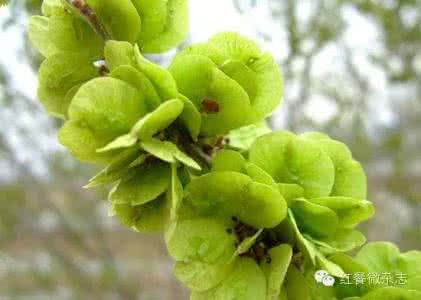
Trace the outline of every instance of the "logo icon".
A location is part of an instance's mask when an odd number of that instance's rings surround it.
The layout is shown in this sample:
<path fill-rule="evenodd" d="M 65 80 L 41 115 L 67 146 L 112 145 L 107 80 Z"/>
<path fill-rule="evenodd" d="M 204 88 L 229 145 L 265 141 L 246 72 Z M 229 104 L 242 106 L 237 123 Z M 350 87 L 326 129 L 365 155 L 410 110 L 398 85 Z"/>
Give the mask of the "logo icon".
<path fill-rule="evenodd" d="M 316 272 L 315 273 L 314 277 L 316 281 L 317 282 L 323 284 L 324 286 L 331 287 L 335 284 L 335 278 L 328 273 L 328 272 L 324 270 L 320 270 Z"/>

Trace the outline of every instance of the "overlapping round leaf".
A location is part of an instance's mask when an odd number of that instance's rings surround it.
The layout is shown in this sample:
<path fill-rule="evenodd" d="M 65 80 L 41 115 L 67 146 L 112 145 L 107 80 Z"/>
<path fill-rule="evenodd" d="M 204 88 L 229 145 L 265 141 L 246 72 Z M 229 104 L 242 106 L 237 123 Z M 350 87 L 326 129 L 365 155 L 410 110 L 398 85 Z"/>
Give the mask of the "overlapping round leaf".
<path fill-rule="evenodd" d="M 311 265 L 328 270 L 332 275 L 340 277 L 344 276 L 344 272 L 341 267 L 329 260 L 327 255 L 339 252 L 347 252 L 364 244 L 366 238 L 358 231 L 354 230 L 355 226 L 372 216 L 373 208 L 370 202 L 349 196 L 334 196 L 332 190 L 336 182 L 335 171 L 342 168 L 340 159 L 332 160 L 328 152 L 318 145 L 317 140 L 310 139 L 311 135 L 318 136 L 314 133 L 302 137 L 298 137 L 288 132 L 281 132 L 268 134 L 257 139 L 250 149 L 248 162 L 239 152 L 228 150 L 219 151 L 214 158 L 212 170 L 217 173 L 230 172 L 242 173 L 256 181 L 277 188 L 287 201 L 290 211 L 286 223 L 281 227 L 272 229 L 282 235 L 286 227 L 292 228 L 295 237 L 293 242 Z M 343 161 L 352 160 L 352 156 L 343 155 Z M 344 178 L 349 181 L 353 178 Z M 217 211 L 223 211 L 218 207 Z M 203 195 L 200 199 L 204 199 Z"/>
<path fill-rule="evenodd" d="M 205 216 L 209 215 L 214 216 L 219 216 L 225 219 L 229 219 L 234 216 L 243 222 L 257 228 L 270 228 L 279 224 L 286 216 L 286 202 L 277 189 L 272 186 L 253 181 L 249 176 L 236 172 L 213 172 L 194 179 L 186 188 L 186 202 L 195 208 L 198 214 Z"/>
<path fill-rule="evenodd" d="M 246 169 L 242 168 L 242 163 L 247 164 L 237 152 L 226 150 L 220 152 L 215 159 L 212 172 L 194 179 L 186 186 L 186 197 L 183 205 L 190 208 L 194 216 L 202 216 L 198 219 L 192 219 L 180 220 L 170 232 L 167 244 L 170 253 L 177 261 L 175 271 L 176 277 L 193 290 L 192 299 L 226 299 L 227 295 L 235 299 L 266 299 L 266 295 L 274 300 L 278 294 L 290 262 L 292 253 L 290 246 L 285 244 L 271 249 L 269 254 L 272 258 L 272 263 L 259 263 L 252 259 L 243 257 L 256 242 L 263 229 L 273 227 L 280 223 L 286 216 L 286 203 L 275 186 L 261 183 L 246 175 Z M 241 240 L 235 233 L 233 219 L 256 228 L 262 228 L 253 235 Z M 228 166 L 223 163 L 228 160 L 233 160 Z M 190 245 L 195 250 L 190 254 Z M 210 257 L 215 260 L 205 262 Z M 204 255 L 208 252 L 210 256 Z"/>
<path fill-rule="evenodd" d="M 103 75 L 107 68 L 114 69 L 116 57 L 111 57 L 106 48 L 104 53 L 104 45 L 107 40 L 118 40 L 138 43 L 144 52 L 162 52 L 174 47 L 184 39 L 188 30 L 188 5 L 187 0 L 161 0 L 152 2 L 141 0 L 112 0 L 100 1 L 96 0 L 80 1 L 74 3 L 61 0 L 44 0 L 42 8 L 43 16 L 35 16 L 31 18 L 29 28 L 29 37 L 33 44 L 46 59 L 40 68 L 38 95 L 48 112 L 60 118 L 67 118 L 67 110 L 73 96 L 81 85 L 91 79 Z M 115 77 L 122 76 L 132 78 L 127 74 L 134 75 L 133 79 L 146 93 L 151 91 L 139 75 L 127 70 L 116 70 Z M 109 58 L 105 66 L 101 60 L 105 55 Z M 119 54 L 113 51 L 112 55 Z"/>
<path fill-rule="evenodd" d="M 262 51 L 254 42 L 236 33 L 218 34 L 205 43 L 190 46 L 178 54 L 168 70 L 150 62 L 140 52 L 155 53 L 166 51 L 180 43 L 187 36 L 188 0 L 95 0 L 77 1 L 43 0 L 42 15 L 31 18 L 29 35 L 34 45 L 46 58 L 40 69 L 38 94 L 46 109 L 51 113 L 66 120 L 60 132 L 60 140 L 76 158 L 86 162 L 105 164 L 105 168 L 92 178 L 86 187 L 115 184 L 110 194 L 111 212 L 125 225 L 139 231 L 164 231 L 169 254 L 176 260 L 174 272 L 178 279 L 193 291 L 190 299 L 331 300 L 335 299 L 358 300 L 402 299 L 415 300 L 421 298 L 421 255 L 415 251 L 402 254 L 392 244 L 376 243 L 366 246 L 353 258 L 343 254 L 363 245 L 365 238 L 355 227 L 372 216 L 375 210 L 367 198 L 366 175 L 345 145 L 323 134 L 311 132 L 299 135 L 284 131 L 271 133 L 263 121 L 276 107 L 282 99 L 282 79 L 278 66 L 271 55 Z M 332 276 L 343 277 L 346 272 L 385 272 L 406 274 L 408 281 L 403 285 L 389 285 L 327 288 L 315 282 L 312 275 L 316 269 L 324 269 Z M 227 135 L 223 142 L 215 143 L 219 135 Z M 215 151 L 227 145 L 230 150 Z"/>
<path fill-rule="evenodd" d="M 330 196 L 338 196 L 351 197 L 359 199 L 366 199 L 367 195 L 367 181 L 365 173 L 360 163 L 354 160 L 350 151 L 345 144 L 330 138 L 326 135 L 315 132 L 309 132 L 300 136 L 317 142 L 318 146 L 329 155 L 334 165 L 335 171 L 335 179 Z"/>
<path fill-rule="evenodd" d="M 142 94 L 129 84 L 121 80 L 107 77 L 92 80 L 80 87 L 78 91 L 71 101 L 69 108 L 68 119 L 61 130 L 59 136 L 61 143 L 69 149 L 75 157 L 83 161 L 90 162 L 107 162 L 116 153 L 98 153 L 97 150 L 105 146 L 116 138 L 130 131 L 137 121 L 147 113 L 147 108 Z"/>
<path fill-rule="evenodd" d="M 280 299 L 285 300 L 301 299 L 304 300 L 338 300 L 341 298 L 337 298 L 334 288 L 326 286 L 320 283 L 316 282 L 315 277 L 314 279 L 315 270 L 310 268 L 305 268 L 304 271 L 300 269 L 293 265 L 290 265 L 285 281 L 281 295 Z"/>
<path fill-rule="evenodd" d="M 230 130 L 261 121 L 279 105 L 282 97 L 282 78 L 278 66 L 270 54 L 262 52 L 254 42 L 236 33 L 222 33 L 211 38 L 207 43 L 190 46 L 177 55 L 170 68 L 182 94 L 189 98 L 202 113 L 203 117 L 202 133 L 210 135 L 217 134 L 226 134 Z"/>
<path fill-rule="evenodd" d="M 67 114 L 67 109 L 72 97 L 80 85 L 91 79 L 100 75 L 100 71 L 94 67 L 93 63 L 101 58 L 104 46 L 104 42 L 81 16 L 67 8 L 64 1 L 54 0 L 44 1 L 42 9 L 44 16 L 35 16 L 31 18 L 29 26 L 29 37 L 33 44 L 46 59 L 42 64 L 39 73 L 39 82 L 38 95 L 41 101 L 49 112 L 58 117 L 66 118 Z"/>
<path fill-rule="evenodd" d="M 79 3 L 72 3 L 72 1 L 54 0 L 44 0 L 42 8 L 43 17 L 35 17 L 31 19 L 30 33 L 36 47 L 46 56 L 62 44 L 75 45 L 71 39 L 75 37 L 74 31 L 64 30 L 63 26 L 70 26 L 71 22 L 63 23 L 59 22 L 57 27 L 56 17 L 68 17 L 77 15 L 87 26 L 90 21 L 93 29 L 98 30 L 95 26 L 100 27 L 104 32 L 102 38 L 129 42 L 139 44 L 143 52 L 150 53 L 160 53 L 175 47 L 186 38 L 188 31 L 188 0 L 159 0 L 155 1 L 137 0 L 96 0 L 76 1 Z M 86 43 L 80 45 L 88 48 L 89 40 L 85 38 Z M 58 37 L 57 40 L 48 41 L 48 37 Z M 94 35 L 92 31 L 91 35 L 100 38 L 100 32 Z"/>
<path fill-rule="evenodd" d="M 103 51 L 104 41 L 94 30 L 83 17 L 66 5 L 66 1 L 56 0 L 43 1 L 42 11 L 45 16 L 35 16 L 31 17 L 29 25 L 29 37 L 34 46 L 45 58 L 55 54 L 62 52 L 82 53 L 91 58 L 100 58 Z"/>
<path fill-rule="evenodd" d="M 142 164 L 138 167 L 125 173 L 121 177 L 120 181 L 112 190 L 109 197 L 112 204 L 111 214 L 115 216 L 125 225 L 138 231 L 147 232 L 161 232 L 166 230 L 177 220 L 179 207 L 183 197 L 182 186 L 178 176 L 177 164 L 172 164 L 171 167 L 162 162 L 151 164 Z"/>
<path fill-rule="evenodd" d="M 393 244 L 385 242 L 375 242 L 366 245 L 360 250 L 354 258 L 344 255 L 333 255 L 332 259 L 349 273 L 352 275 L 358 272 L 367 278 L 371 275 L 377 275 L 380 280 L 371 283 L 345 288 L 339 285 L 336 287 L 338 298 L 343 299 L 355 299 L 372 300 L 389 299 L 393 300 L 397 299 L 414 300 L 419 299 L 421 295 L 421 252 L 417 251 L 411 251 L 403 253 Z M 382 275 L 391 279 L 381 280 Z"/>
<path fill-rule="evenodd" d="M 87 0 L 87 2 L 98 15 L 100 21 L 113 39 L 138 43 L 144 53 L 159 53 L 167 51 L 181 43 L 187 37 L 189 23 L 188 20 L 188 0 L 160 0 L 156 1 L 138 0 Z"/>
<path fill-rule="evenodd" d="M 217 300 L 232 299 L 257 300 L 266 300 L 266 281 L 264 273 L 252 259 L 244 259 L 238 260 L 234 267 L 234 271 L 219 285 L 212 289 L 202 293 L 194 292 L 191 297 L 191 300 L 202 300 L 213 299 Z"/>
<path fill-rule="evenodd" d="M 104 184 L 118 183 L 110 194 L 110 200 L 113 205 L 113 213 L 126 224 L 139 230 L 147 230 L 164 229 L 168 222 L 168 210 L 174 215 L 174 201 L 163 196 L 178 185 L 177 163 L 195 169 L 201 169 L 198 163 L 182 151 L 177 144 L 177 139 L 165 131 L 176 122 L 190 132 L 192 140 L 197 138 L 200 116 L 186 99 L 178 99 L 178 92 L 174 81 L 168 71 L 145 60 L 138 49 L 126 42 L 108 41 L 105 47 L 105 60 L 111 71 L 110 76 L 95 78 L 82 85 L 71 100 L 68 110 L 68 118 L 59 134 L 60 140 L 78 159 L 86 162 L 106 164 L 105 169 L 91 179 L 87 187 L 93 187 Z M 175 168 L 175 172 L 171 172 L 170 164 Z M 184 107 L 188 107 L 185 114 Z M 189 117 L 193 115 L 193 122 Z"/>
<path fill-rule="evenodd" d="M 249 160 L 253 163 L 259 166 L 271 175 L 276 182 L 298 184 L 304 188 L 304 196 L 307 198 L 330 196 L 335 179 L 334 165 L 329 155 L 322 150 L 318 145 L 318 143 L 295 135 L 286 131 L 281 131 L 265 135 L 257 139 L 250 149 Z"/>
<path fill-rule="evenodd" d="M 331 274 L 339 277 L 344 274 L 343 270 L 327 258 L 327 254 L 339 252 L 346 252 L 365 244 L 365 238 L 360 232 L 354 229 L 358 224 L 370 218 L 375 213 L 372 203 L 366 200 L 366 177 L 361 167 L 352 157 L 351 153 L 345 145 L 331 139 L 325 135 L 312 132 L 298 136 L 286 131 L 281 131 L 267 134 L 256 139 L 249 151 L 249 161 L 267 172 L 273 179 L 279 190 L 288 202 L 290 211 L 287 225 L 295 230 L 295 241 L 307 260 L 313 264 L 330 270 Z"/>
<path fill-rule="evenodd" d="M 106 162 L 118 152 L 126 148 L 135 147 L 137 143 L 151 140 L 157 134 L 168 127 L 178 118 L 183 116 L 186 100 L 177 99 L 178 93 L 176 85 L 170 74 L 164 69 L 145 60 L 141 55 L 137 48 L 125 42 L 110 41 L 105 46 L 106 63 L 112 67 L 110 76 L 93 79 L 82 85 L 73 97 L 68 109 L 68 119 L 60 133 L 60 140 L 80 160 L 90 162 Z M 187 125 L 193 132 L 197 132 L 196 127 Z M 191 115 L 195 113 L 190 106 L 188 113 Z"/>
<path fill-rule="evenodd" d="M 263 267 L 253 260 L 242 257 L 257 241 L 264 228 L 270 228 L 279 224 L 286 216 L 286 203 L 275 186 L 258 182 L 244 173 L 241 164 L 246 163 L 237 152 L 226 150 L 220 152 L 214 161 L 222 163 L 234 157 L 237 162 L 233 161 L 230 165 L 218 170 L 218 163 L 214 164 L 212 172 L 193 179 L 186 187 L 186 197 L 183 203 L 183 207 L 189 207 L 194 218 L 188 217 L 178 221 L 167 237 L 167 245 L 170 253 L 177 261 L 175 271 L 177 278 L 194 291 L 193 297 L 200 299 L 223 299 L 224 295 L 232 293 L 232 297 L 236 297 L 236 292 L 241 299 L 254 299 L 248 297 L 259 297 L 255 299 L 264 299 L 266 295 L 266 277 L 271 278 L 270 294 L 276 294 L 276 281 L 280 286 L 284 277 L 283 273 L 288 267 L 290 260 L 288 245 L 284 245 L 279 252 L 276 247 L 272 251 L 274 264 Z M 233 233 L 235 225 L 233 219 L 256 228 L 260 228 L 254 235 L 241 240 Z M 236 288 L 237 284 L 233 281 L 232 277 L 245 276 L 241 285 L 246 285 L 248 280 L 255 280 L 251 276 L 255 276 L 256 271 L 261 274 L 256 279 L 265 284 L 257 290 L 244 289 Z M 237 274 L 239 268 L 246 261 L 254 271 Z"/>
<path fill-rule="evenodd" d="M 366 220 L 372 216 L 374 212 L 372 204 L 365 200 L 366 194 L 366 177 L 361 167 L 353 158 L 346 146 L 323 135 L 315 133 L 309 133 L 298 136 L 286 131 L 281 131 L 259 137 L 251 147 L 249 154 L 249 161 L 257 165 L 270 174 L 277 183 L 281 193 L 284 193 L 297 220 L 299 226 L 303 231 L 318 237 L 328 236 L 343 228 L 353 228 L 361 222 Z"/>
<path fill-rule="evenodd" d="M 269 250 L 269 254 L 271 258 L 270 262 L 266 262 L 262 263 L 262 269 L 266 277 L 267 283 L 267 295 L 266 299 L 271 300 L 278 300 L 288 269 L 290 265 L 293 253 L 292 247 L 287 244 L 283 244 Z"/>
<path fill-rule="evenodd" d="M 167 237 L 167 246 L 169 253 L 176 261 L 175 274 L 179 280 L 193 290 L 198 291 L 205 291 L 217 285 L 228 276 L 232 269 L 233 265 L 231 260 L 235 250 L 235 239 L 233 235 L 229 235 L 226 231 L 227 225 L 222 220 L 214 218 L 196 218 L 192 219 L 182 220 L 176 224 Z"/>

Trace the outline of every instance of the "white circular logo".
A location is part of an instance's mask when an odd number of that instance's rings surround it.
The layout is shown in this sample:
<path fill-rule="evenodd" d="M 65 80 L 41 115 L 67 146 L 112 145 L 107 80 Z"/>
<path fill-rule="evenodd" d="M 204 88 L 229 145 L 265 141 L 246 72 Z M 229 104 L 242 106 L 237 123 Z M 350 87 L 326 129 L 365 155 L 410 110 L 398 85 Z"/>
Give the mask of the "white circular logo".
<path fill-rule="evenodd" d="M 335 282 L 335 278 L 329 275 L 328 275 L 324 277 L 322 282 L 323 284 L 324 285 L 328 287 L 332 287 L 333 286 Z"/>
<path fill-rule="evenodd" d="M 323 282 L 323 278 L 329 275 L 327 271 L 323 270 L 320 270 L 316 272 L 314 276 L 316 281 L 319 283 L 322 283 Z"/>
<path fill-rule="evenodd" d="M 333 286 L 335 282 L 335 278 L 328 273 L 328 272 L 324 270 L 320 270 L 315 273 L 314 277 L 316 281 L 316 282 L 321 283 L 325 286 L 329 287 Z"/>

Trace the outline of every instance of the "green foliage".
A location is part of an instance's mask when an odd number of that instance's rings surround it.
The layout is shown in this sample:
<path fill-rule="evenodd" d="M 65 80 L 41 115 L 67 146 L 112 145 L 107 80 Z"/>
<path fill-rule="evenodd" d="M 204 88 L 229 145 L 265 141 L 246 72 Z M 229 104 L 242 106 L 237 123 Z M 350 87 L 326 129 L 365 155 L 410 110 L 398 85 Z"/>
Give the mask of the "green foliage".
<path fill-rule="evenodd" d="M 81 160 L 89 162 L 96 162 L 101 161 L 110 156 L 109 153 L 98 153 L 97 149 L 102 148 L 117 137 L 131 129 L 138 119 L 145 115 L 146 111 L 146 106 L 140 93 L 129 85 L 121 80 L 110 78 L 97 78 L 87 83 L 80 88 L 72 100 L 68 111 L 69 119 L 60 131 L 60 139 L 61 143 L 71 150 L 74 155 Z"/>
<path fill-rule="evenodd" d="M 130 204 L 133 206 L 138 206 L 150 202 L 166 191 L 169 187 L 171 175 L 169 166 L 165 164 L 149 166 L 146 165 L 139 168 L 134 172 L 126 177 L 123 177 L 110 196 L 110 200 L 114 203 L 119 204 Z"/>
<path fill-rule="evenodd" d="M 116 64 L 131 65 L 131 63 L 114 61 L 122 58 L 117 56 L 123 53 L 115 53 L 124 50 L 133 51 L 128 43 L 125 49 L 119 42 L 113 42 L 104 49 L 106 40 L 127 41 L 131 43 L 138 42 L 143 51 L 150 53 L 156 53 L 166 51 L 177 45 L 186 37 L 188 29 L 188 5 L 187 0 L 173 0 L 167 1 L 161 0 L 152 5 L 148 1 L 140 0 L 133 1 L 129 0 L 121 1 L 114 0 L 100 1 L 96 0 L 82 1 L 48 0 L 43 2 L 42 9 L 43 16 L 37 16 L 31 17 L 29 27 L 29 37 L 33 44 L 46 59 L 43 63 L 40 72 L 40 81 L 38 95 L 48 112 L 65 119 L 68 107 L 71 98 L 68 93 L 74 94 L 80 85 L 95 77 L 100 76 L 105 70 L 100 67 L 95 69 L 94 63 L 106 56 L 109 70 L 114 70 Z M 149 73 L 139 64 L 141 70 L 154 77 Z"/>
<path fill-rule="evenodd" d="M 199 215 L 212 215 L 219 216 L 225 219 L 229 219 L 233 216 L 237 217 L 244 222 L 258 228 L 268 228 L 273 227 L 280 223 L 286 216 L 286 202 L 275 187 L 259 183 L 254 181 L 249 177 L 240 173 L 234 172 L 213 172 L 197 178 L 190 183 L 186 189 L 187 195 L 186 202 L 192 206 Z"/>
<path fill-rule="evenodd" d="M 375 300 L 379 299 L 404 299 L 413 300 L 418 299 L 421 295 L 421 276 L 421 252 L 417 251 L 411 251 L 404 253 L 400 253 L 400 251 L 395 245 L 385 242 L 376 242 L 365 245 L 357 254 L 354 258 L 348 256 L 336 257 L 333 258 L 336 262 L 351 272 L 359 272 L 366 275 L 367 277 L 371 274 L 382 274 L 387 277 L 372 284 L 368 284 L 360 285 L 344 291 L 343 287 L 337 286 L 338 291 L 338 295 L 345 295 L 350 298 Z M 401 279 L 395 280 L 400 277 Z"/>
<path fill-rule="evenodd" d="M 89 80 L 97 77 L 98 71 L 89 60 L 86 56 L 80 54 L 76 54 L 72 52 L 59 52 L 50 56 L 43 62 L 39 71 L 39 84 L 38 95 L 47 110 L 59 117 L 66 118 L 69 105 L 80 85 Z"/>
<path fill-rule="evenodd" d="M 282 286 L 292 258 L 293 252 L 291 246 L 287 244 L 284 244 L 273 248 L 269 250 L 269 254 L 271 258 L 271 262 L 263 262 L 262 268 L 266 276 L 267 282 L 267 299 L 269 300 L 274 299 L 278 300 Z"/>
<path fill-rule="evenodd" d="M 277 182 L 299 184 L 304 188 L 305 196 L 310 198 L 328 196 L 330 195 L 335 178 L 334 167 L 329 155 L 320 148 L 317 143 L 285 131 L 268 134 L 257 139 L 250 149 L 250 161 L 261 167 L 273 177 Z"/>
<path fill-rule="evenodd" d="M 236 33 L 223 33 L 213 37 L 205 44 L 192 45 L 178 54 L 170 67 L 172 73 L 179 87 L 181 93 L 189 98 L 203 114 L 203 132 L 210 135 L 215 134 L 224 134 L 233 129 L 261 121 L 277 107 L 282 97 L 282 81 L 278 66 L 270 54 L 262 52 L 254 42 Z M 209 101 L 214 104 L 215 109 L 208 110 Z"/>
<path fill-rule="evenodd" d="M 193 290 L 198 291 L 205 291 L 219 284 L 231 271 L 233 266 L 231 260 L 233 254 L 235 250 L 234 245 L 235 241 L 234 236 L 227 234 L 225 230 L 225 223 L 221 220 L 210 218 L 194 218 L 192 219 L 182 220 L 175 225 L 175 228 L 170 231 L 167 238 L 167 245 L 169 253 L 176 261 L 175 274 L 179 280 Z"/>
<path fill-rule="evenodd" d="M 218 300 L 227 299 L 242 299 L 246 300 L 259 299 L 265 299 L 266 295 L 266 281 L 263 272 L 252 259 L 247 258 L 238 261 L 234 266 L 234 270 L 221 284 L 210 290 L 202 294 L 197 294 L 193 293 L 191 298 L 192 300 L 209 299 L 214 299 Z"/>
<path fill-rule="evenodd" d="M 265 122 L 261 122 L 263 123 L 255 124 L 251 125 L 234 130 L 229 133 L 228 137 L 230 141 L 230 146 L 239 149 L 244 150 L 248 150 L 258 136 L 259 137 L 272 131 Z"/>
<path fill-rule="evenodd" d="M 270 287 L 270 297 L 277 300 L 281 294 L 283 279 L 287 269 L 291 278 L 286 277 L 285 297 L 292 299 L 305 299 L 306 295 L 311 299 L 318 294 L 320 287 L 314 284 L 309 274 L 311 270 L 324 269 L 334 276 L 343 277 L 345 272 L 341 265 L 330 259 L 331 254 L 348 252 L 363 245 L 366 238 L 355 227 L 372 216 L 374 212 L 373 205 L 362 197 L 366 194 L 366 180 L 364 172 L 354 173 L 356 177 L 345 177 L 344 166 L 356 164 L 346 146 L 327 137 L 313 132 L 297 136 L 289 132 L 278 132 L 267 134 L 257 138 L 248 151 L 248 159 L 235 150 L 223 150 L 218 152 L 213 160 L 211 173 L 192 180 L 186 189 L 185 205 L 189 206 L 194 215 L 213 216 L 229 224 L 230 216 L 234 216 L 236 220 L 258 230 L 249 232 L 244 237 L 242 231 L 238 232 L 238 224 L 233 228 L 238 240 L 238 245 L 236 259 L 242 260 L 244 256 L 254 258 L 258 265 L 265 270 L 266 280 Z M 266 211 L 275 212 L 268 201 L 268 210 L 263 207 L 256 209 L 254 202 L 266 203 L 262 200 L 244 199 L 242 186 L 247 185 L 246 190 L 251 190 L 254 183 L 277 190 L 280 196 L 273 197 L 273 204 L 283 198 L 282 203 L 288 203 L 289 213 L 282 211 L 282 218 L 272 219 Z M 273 253 L 279 247 L 287 247 L 283 242 L 288 241 L 302 254 L 301 270 L 305 266 L 305 273 L 290 268 L 291 258 L 285 258 L 275 266 L 277 256 Z M 263 254 L 270 257 L 270 263 L 265 262 L 259 254 L 261 244 L 270 245 L 269 250 Z M 207 292 L 193 295 L 205 299 L 213 298 L 217 286 Z M 307 290 L 293 288 L 295 280 L 308 282 Z M 279 271 L 277 279 L 272 279 L 272 274 L 268 271 L 269 267 Z M 335 298 L 334 291 L 326 291 L 322 292 Z M 337 189 L 340 184 L 351 187 L 351 189 Z M 270 198 L 268 194 L 262 194 L 267 202 Z M 273 220 L 275 225 L 261 222 Z M 274 284 L 273 280 L 280 281 Z"/>
<path fill-rule="evenodd" d="M 141 19 L 136 9 L 131 0 L 87 0 L 86 2 L 95 13 L 109 35 L 115 40 L 135 42 L 140 33 L 141 25 Z"/>
<path fill-rule="evenodd" d="M 312 132 L 299 135 L 285 131 L 271 132 L 264 120 L 282 100 L 282 78 L 278 66 L 270 54 L 262 52 L 255 42 L 235 33 L 219 33 L 206 43 L 189 46 L 177 55 L 168 70 L 149 61 L 142 53 L 166 51 L 181 42 L 187 30 L 187 0 L 156 1 L 134 0 L 93 0 L 78 2 L 80 6 L 57 0 L 44 1 L 42 9 L 44 16 L 31 18 L 30 36 L 34 44 L 46 58 L 40 69 L 39 97 L 49 112 L 65 120 L 58 136 L 61 142 L 78 160 L 104 165 L 103 169 L 88 182 L 86 188 L 114 184 L 109 196 L 110 214 L 115 216 L 125 225 L 137 231 L 164 233 L 168 251 L 175 261 L 174 275 L 192 291 L 191 299 L 235 300 L 304 299 L 419 299 L 421 275 L 421 258 L 419 252 L 400 253 L 392 244 L 368 244 L 353 258 L 344 254 L 364 245 L 366 238 L 355 227 L 373 216 L 375 207 L 367 199 L 367 185 L 364 170 L 345 145 L 323 134 Z M 345 277 L 347 272 L 406 272 L 410 279 L 405 286 L 353 287 L 349 288 L 324 286 L 314 281 L 314 272 L 321 269 L 338 279 Z"/>
<path fill-rule="evenodd" d="M 101 57 L 103 42 L 95 33 L 89 25 L 77 16 L 66 12 L 63 6 L 47 9 L 45 5 L 43 10 L 51 14 L 49 17 L 43 16 L 36 16 L 31 18 L 29 29 L 29 37 L 34 45 L 46 59 L 42 64 L 40 69 L 38 95 L 48 112 L 62 118 L 66 117 L 68 106 L 70 101 L 66 96 L 73 88 L 77 89 L 82 84 L 86 81 L 99 75 L 99 71 L 94 67 L 93 63 Z"/>

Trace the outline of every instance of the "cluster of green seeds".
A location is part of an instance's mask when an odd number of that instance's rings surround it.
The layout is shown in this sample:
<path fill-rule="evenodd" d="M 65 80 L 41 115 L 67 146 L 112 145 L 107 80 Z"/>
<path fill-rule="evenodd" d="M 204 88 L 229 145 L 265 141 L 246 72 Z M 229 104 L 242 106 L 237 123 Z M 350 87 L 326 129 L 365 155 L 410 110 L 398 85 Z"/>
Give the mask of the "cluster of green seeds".
<path fill-rule="evenodd" d="M 421 254 L 415 251 L 402 254 L 392 244 L 378 243 L 366 245 L 355 258 L 344 254 L 363 245 L 366 237 L 355 227 L 374 216 L 373 204 L 367 200 L 367 185 L 364 171 L 345 145 L 323 134 L 312 132 L 298 135 L 285 131 L 272 132 L 265 124 L 265 120 L 281 102 L 283 93 L 282 77 L 275 59 L 251 40 L 236 33 L 222 33 L 210 38 L 208 42 L 192 45 L 178 53 L 169 67 L 164 68 L 148 60 L 143 54 L 164 52 L 179 45 L 188 33 L 188 0 L 44 0 L 42 7 L 43 16 L 31 17 L 29 35 L 34 45 L 45 58 L 40 68 L 38 96 L 48 112 L 64 120 L 59 135 L 60 142 L 80 161 L 102 165 L 103 169 L 88 182 L 87 187 L 112 185 L 109 197 L 111 213 L 128 227 L 141 232 L 159 232 L 164 234 L 169 253 L 175 260 L 174 272 L 177 278 L 192 291 L 191 300 L 270 300 L 345 299 L 350 300 L 421 299 Z M 381 286 L 341 286 L 338 282 L 350 272 L 407 272 L 407 285 Z M 315 282 L 312 275 L 321 268 L 338 280 L 334 287 L 326 287 Z"/>

